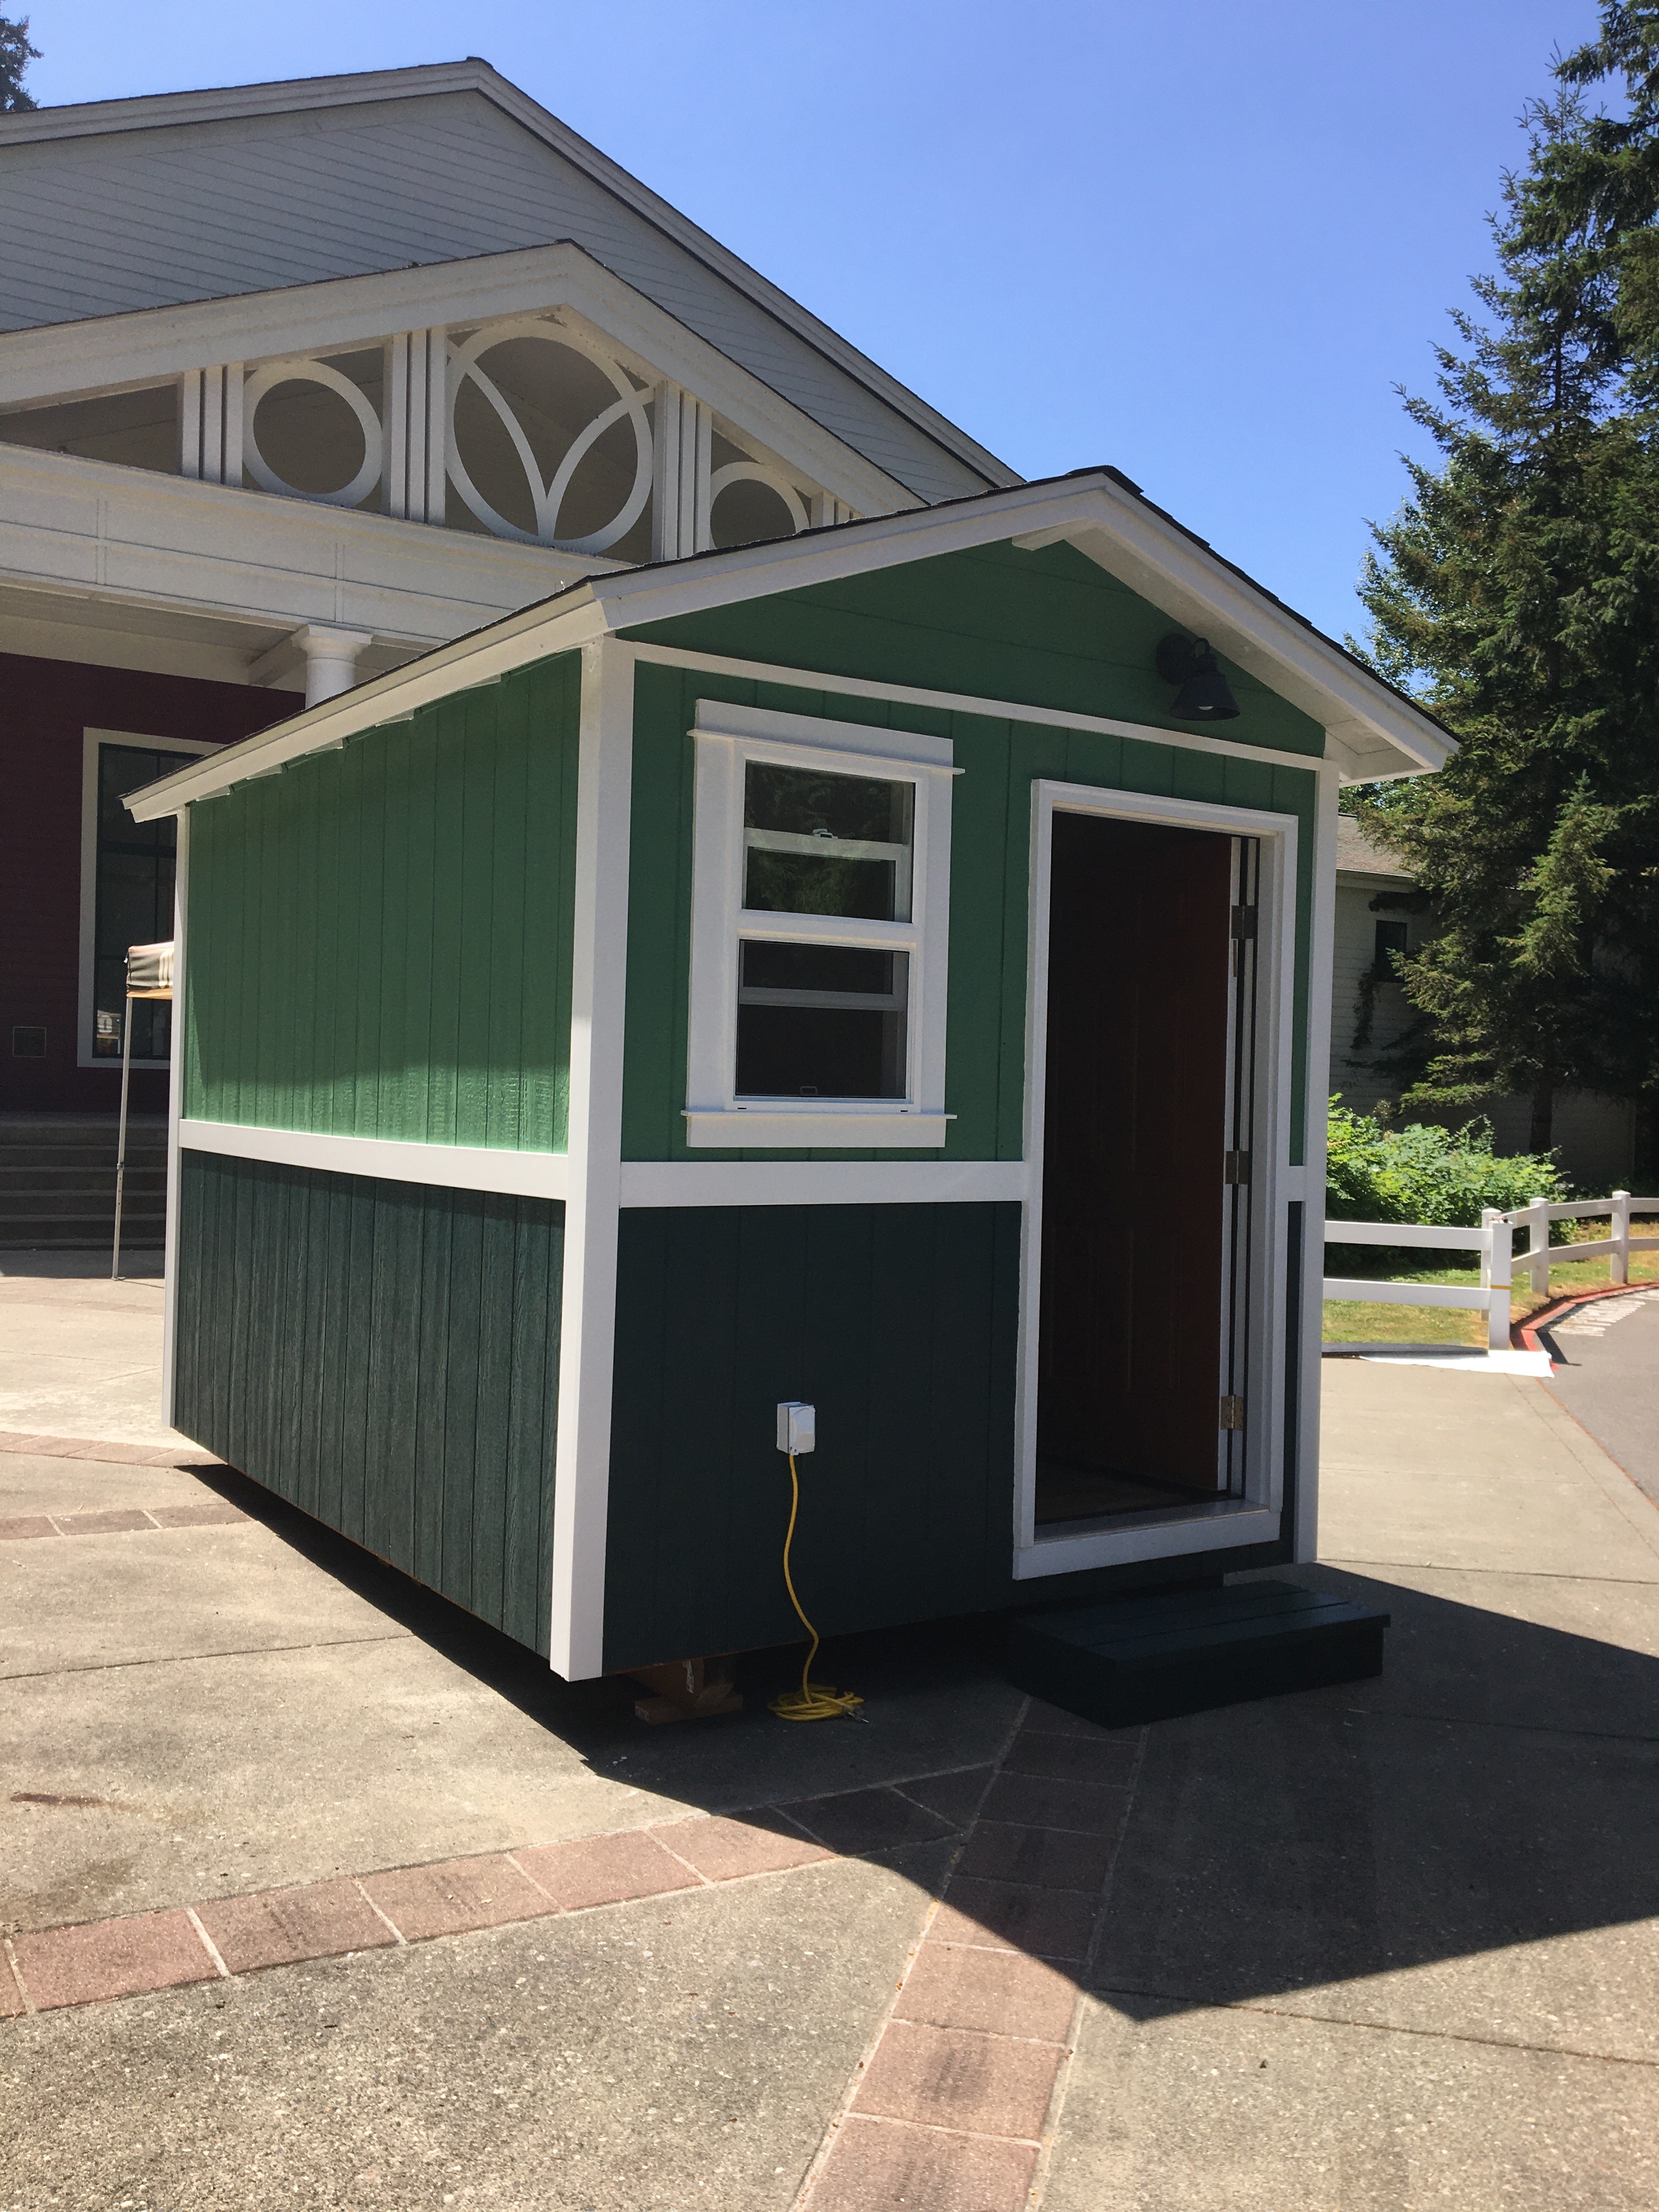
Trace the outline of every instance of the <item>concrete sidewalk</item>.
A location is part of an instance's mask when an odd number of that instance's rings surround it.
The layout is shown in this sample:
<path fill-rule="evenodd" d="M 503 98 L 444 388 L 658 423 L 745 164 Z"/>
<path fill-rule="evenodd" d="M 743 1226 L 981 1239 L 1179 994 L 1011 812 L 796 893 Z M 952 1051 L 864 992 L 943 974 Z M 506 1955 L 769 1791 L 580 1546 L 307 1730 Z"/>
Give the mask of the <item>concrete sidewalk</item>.
<path fill-rule="evenodd" d="M 1328 1363 L 1323 1583 L 1386 1605 L 1395 1621 L 1382 1680 L 1109 1735 L 1027 1705 L 998 1675 L 994 1638 L 970 1629 L 863 1640 L 826 1656 L 823 1673 L 865 1692 L 869 1723 L 790 1729 L 763 1709 L 791 1655 L 752 1660 L 740 1718 L 656 1732 L 638 1727 L 623 1685 L 560 1686 L 532 1658 L 228 1474 L 172 1468 L 149 1377 L 160 1316 L 154 1290 L 58 1276 L 0 1280 L 0 1408 L 16 1449 L 0 1454 L 0 1671 L 6 1674 L 0 1917 L 22 1978 L 0 2042 L 10 2122 L 0 2208 L 474 2207 L 542 2212 L 926 2206 L 928 2212 L 1170 2212 L 1170 2208 L 1651 2207 L 1659 2198 L 1659 1512 L 1540 1382 L 1356 1362 Z"/>

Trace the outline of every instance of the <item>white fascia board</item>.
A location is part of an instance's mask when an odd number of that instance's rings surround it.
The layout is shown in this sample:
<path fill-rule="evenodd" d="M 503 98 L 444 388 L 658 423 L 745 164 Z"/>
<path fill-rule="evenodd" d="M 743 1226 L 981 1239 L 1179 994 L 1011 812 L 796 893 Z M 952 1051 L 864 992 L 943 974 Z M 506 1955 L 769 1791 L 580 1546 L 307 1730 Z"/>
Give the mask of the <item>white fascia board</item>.
<path fill-rule="evenodd" d="M 863 514 L 882 514 L 919 504 L 914 493 L 574 243 L 564 243 L 0 334 L 0 407 L 41 404 L 140 386 L 222 362 L 278 361 L 374 343 L 401 330 L 459 326 L 568 307 L 617 345 L 642 375 L 666 377 L 694 392 L 738 429 L 763 441 L 778 460 Z"/>
<path fill-rule="evenodd" d="M 292 629 L 314 621 L 368 630 L 388 641 L 420 649 L 447 641 L 619 563 L 302 500 L 282 498 L 105 461 L 0 444 L 0 578 L 38 592 Z"/>
<path fill-rule="evenodd" d="M 137 818 L 147 820 L 325 744 L 589 639 L 773 593 L 805 588 L 1062 526 L 1108 542 L 1092 556 L 1177 620 L 1202 629 L 1231 658 L 1327 726 L 1369 715 L 1376 775 L 1413 775 L 1443 765 L 1454 744 L 1435 725 L 1170 523 L 1103 477 L 1034 485 L 669 562 L 611 571 L 362 687 L 216 757 L 210 768 L 183 773 L 149 787 L 128 805 Z M 1139 549 L 1150 543 L 1162 564 L 1155 573 Z M 1348 755 L 1336 763 L 1350 777 Z"/>
<path fill-rule="evenodd" d="M 1438 769 L 1455 749 L 1451 738 L 1392 691 L 1372 679 L 1334 644 L 1252 586 L 1146 503 L 1106 477 L 1078 501 L 1074 526 L 1045 528 L 1044 543 L 1065 539 L 1182 625 L 1206 636 L 1227 657 L 1322 724 L 1346 781 L 1378 780 Z"/>
<path fill-rule="evenodd" d="M 798 590 L 856 574 L 995 542 L 1054 543 L 1062 537 L 1181 624 L 1208 637 L 1224 654 L 1323 726 L 1346 781 L 1372 780 L 1438 769 L 1455 748 L 1450 737 L 1328 641 L 1104 472 L 1085 479 L 1022 486 L 1006 492 L 854 524 L 787 543 L 734 550 L 716 563 L 626 572 L 605 579 L 602 592 L 615 628 L 631 627 L 698 611 L 745 594 L 732 591 L 732 580 L 763 566 L 787 565 L 788 574 L 764 588 Z"/>
<path fill-rule="evenodd" d="M 351 736 L 409 717 L 425 705 L 495 681 L 538 659 L 575 648 L 605 634 L 604 618 L 588 599 L 563 595 L 556 635 L 550 636 L 549 611 L 541 605 L 427 654 L 409 668 L 391 672 L 309 708 L 265 732 L 213 755 L 202 772 L 183 771 L 144 787 L 125 802 L 136 820 L 145 821 L 168 816 L 317 751 L 337 747 Z"/>
<path fill-rule="evenodd" d="M 0 118 L 0 145 L 192 124 L 466 92 L 481 94 L 782 324 L 994 487 L 1019 483 L 1018 475 L 791 297 L 482 61 L 96 103 Z"/>

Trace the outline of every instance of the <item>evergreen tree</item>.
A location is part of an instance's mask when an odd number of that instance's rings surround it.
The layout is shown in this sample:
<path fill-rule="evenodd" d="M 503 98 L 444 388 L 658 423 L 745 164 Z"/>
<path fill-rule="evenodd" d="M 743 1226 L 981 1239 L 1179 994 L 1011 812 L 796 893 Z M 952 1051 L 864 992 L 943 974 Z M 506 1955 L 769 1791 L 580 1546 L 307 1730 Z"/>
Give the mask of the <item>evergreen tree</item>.
<path fill-rule="evenodd" d="M 40 56 L 28 41 L 29 20 L 25 18 L 14 21 L 0 14 L 0 112 L 33 111 L 37 104 L 23 88 L 22 79 L 29 62 Z"/>
<path fill-rule="evenodd" d="M 1375 532 L 1360 592 L 1373 622 L 1370 655 L 1385 673 L 1414 690 L 1457 732 L 1461 750 L 1437 777 L 1357 793 L 1351 803 L 1366 825 L 1403 855 L 1438 908 L 1441 933 L 1398 972 L 1428 1032 L 1406 1103 L 1447 1104 L 1518 1090 L 1532 1098 L 1530 1152 L 1550 1149 L 1556 1092 L 1565 1086 L 1641 1097 L 1659 1084 L 1659 425 L 1634 341 L 1638 315 L 1633 271 L 1659 267 L 1654 206 L 1631 188 L 1638 168 L 1659 179 L 1659 109 L 1643 125 L 1637 100 L 1618 122 L 1585 112 L 1576 88 L 1528 111 L 1528 167 L 1507 179 L 1493 231 L 1498 274 L 1474 284 L 1480 313 L 1454 315 L 1459 347 L 1437 349 L 1439 401 L 1408 398 L 1407 410 L 1440 449 L 1435 466 L 1408 463 L 1412 495 L 1396 518 Z M 1604 40 L 1633 38 L 1659 63 L 1659 5 L 1620 6 L 1604 7 Z M 1577 54 L 1559 66 L 1571 81 L 1589 81 L 1591 67 Z"/>

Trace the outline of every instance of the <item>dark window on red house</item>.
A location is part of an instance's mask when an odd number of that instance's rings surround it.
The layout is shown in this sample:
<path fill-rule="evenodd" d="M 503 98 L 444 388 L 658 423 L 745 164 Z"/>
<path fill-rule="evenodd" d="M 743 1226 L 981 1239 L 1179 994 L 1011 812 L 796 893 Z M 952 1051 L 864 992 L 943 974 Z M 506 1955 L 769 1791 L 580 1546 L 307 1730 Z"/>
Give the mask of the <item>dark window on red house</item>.
<path fill-rule="evenodd" d="M 176 826 L 172 816 L 139 824 L 121 804 L 125 795 L 182 766 L 179 752 L 106 744 L 99 747 L 95 868 L 93 1054 L 99 1058 L 119 1059 L 125 1006 L 125 956 L 129 945 L 173 938 Z M 141 1000 L 131 1005 L 133 1060 L 166 1060 L 170 1050 L 171 1003 Z"/>

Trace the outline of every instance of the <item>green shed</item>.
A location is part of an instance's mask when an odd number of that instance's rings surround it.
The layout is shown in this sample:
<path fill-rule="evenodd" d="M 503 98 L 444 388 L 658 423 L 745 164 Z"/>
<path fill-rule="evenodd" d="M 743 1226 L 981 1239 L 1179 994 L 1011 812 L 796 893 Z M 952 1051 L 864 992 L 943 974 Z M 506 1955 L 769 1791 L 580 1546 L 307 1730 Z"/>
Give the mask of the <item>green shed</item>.
<path fill-rule="evenodd" d="M 252 1478 L 581 1679 L 787 1642 L 799 1632 L 778 1569 L 790 1489 L 775 1439 L 780 1402 L 814 1406 L 795 1579 L 826 1633 L 1100 1595 L 1312 1557 L 1315 1540 L 1323 1132 L 1338 786 L 1432 769 L 1451 749 L 1444 729 L 1104 468 L 963 501 L 596 577 L 152 785 L 128 802 L 140 820 L 179 816 L 180 1051 L 174 1055 L 166 1360 L 170 1419 Z"/>

